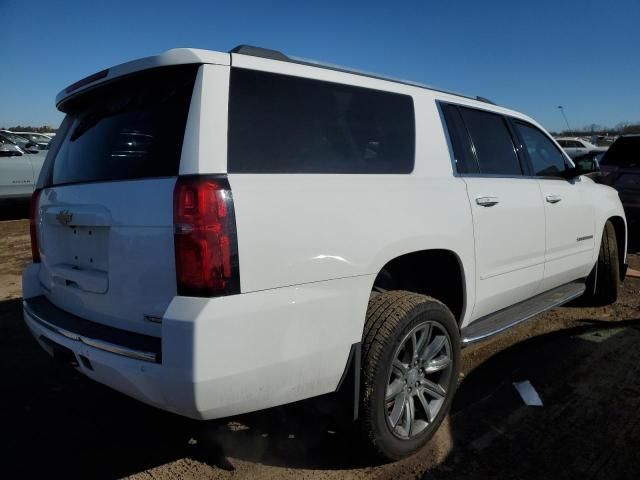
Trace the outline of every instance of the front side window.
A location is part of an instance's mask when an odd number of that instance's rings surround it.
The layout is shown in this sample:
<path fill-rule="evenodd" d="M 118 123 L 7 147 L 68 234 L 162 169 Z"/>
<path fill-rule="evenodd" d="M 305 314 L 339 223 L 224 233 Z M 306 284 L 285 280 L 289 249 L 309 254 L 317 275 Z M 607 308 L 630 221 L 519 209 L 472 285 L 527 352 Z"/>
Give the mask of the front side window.
<path fill-rule="evenodd" d="M 228 145 L 228 171 L 232 173 L 410 173 L 414 167 L 415 125 L 412 97 L 406 95 L 304 78 L 237 68 L 233 68 L 231 75 Z"/>
<path fill-rule="evenodd" d="M 533 168 L 533 173 L 535 176 L 552 177 L 562 177 L 562 172 L 566 169 L 565 158 L 562 153 L 545 134 L 531 125 L 516 120 L 515 124 L 519 134 L 523 141 Z"/>
<path fill-rule="evenodd" d="M 463 118 L 472 140 L 481 174 L 498 175 L 514 175 L 519 176 L 523 174 L 509 130 L 504 118 L 500 115 L 475 109 L 460 107 Z"/>

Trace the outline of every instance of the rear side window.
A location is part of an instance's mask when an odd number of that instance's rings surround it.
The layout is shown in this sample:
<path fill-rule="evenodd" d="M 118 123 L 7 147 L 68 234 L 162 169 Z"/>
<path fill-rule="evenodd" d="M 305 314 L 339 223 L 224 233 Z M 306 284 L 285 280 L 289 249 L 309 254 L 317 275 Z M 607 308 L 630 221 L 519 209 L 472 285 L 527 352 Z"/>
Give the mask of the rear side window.
<path fill-rule="evenodd" d="M 243 69 L 233 68 L 231 75 L 228 144 L 228 171 L 235 173 L 409 173 L 414 169 L 415 125 L 413 103 L 411 96 L 309 79 Z"/>
<path fill-rule="evenodd" d="M 65 128 L 56 136 L 63 136 L 49 171 L 48 185 L 172 176 L 178 175 L 181 150 L 194 82 L 198 65 L 184 66 L 160 68 L 118 80 L 86 93 L 67 107 L 68 118 L 64 123 Z"/>
<path fill-rule="evenodd" d="M 480 110 L 460 107 L 461 112 L 473 143 L 479 165 L 480 173 L 492 175 L 522 175 L 522 171 L 511 135 L 504 118 L 500 115 Z"/>
<path fill-rule="evenodd" d="M 450 140 L 453 151 L 455 166 L 457 173 L 461 174 L 478 173 L 478 167 L 473 154 L 467 131 L 459 111 L 455 105 L 445 104 L 441 104 L 443 114 L 446 122 Z"/>
<path fill-rule="evenodd" d="M 566 169 L 565 158 L 561 152 L 546 135 L 536 128 L 528 124 L 518 121 L 514 122 L 528 154 L 533 170 L 534 176 L 555 177 L 562 177 L 562 172 Z"/>

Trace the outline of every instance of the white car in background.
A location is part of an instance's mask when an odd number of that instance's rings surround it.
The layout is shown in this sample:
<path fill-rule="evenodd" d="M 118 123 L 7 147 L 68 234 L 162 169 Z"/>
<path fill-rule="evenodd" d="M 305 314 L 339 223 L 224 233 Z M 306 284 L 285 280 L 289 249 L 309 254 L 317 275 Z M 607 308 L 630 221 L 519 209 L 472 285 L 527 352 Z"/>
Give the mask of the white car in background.
<path fill-rule="evenodd" d="M 13 141 L 12 137 L 0 131 L 0 200 L 23 199 L 29 198 L 33 192 L 47 152 L 46 150 L 42 150 L 32 153 L 21 148 L 17 143 Z"/>
<path fill-rule="evenodd" d="M 52 138 L 40 133 L 34 132 L 13 132 L 14 134 L 26 139 L 28 141 L 36 144 L 39 150 L 47 150 L 52 139 Z"/>
<path fill-rule="evenodd" d="M 561 137 L 556 139 L 558 143 L 572 159 L 592 152 L 605 152 L 609 147 L 599 147 L 579 137 Z"/>

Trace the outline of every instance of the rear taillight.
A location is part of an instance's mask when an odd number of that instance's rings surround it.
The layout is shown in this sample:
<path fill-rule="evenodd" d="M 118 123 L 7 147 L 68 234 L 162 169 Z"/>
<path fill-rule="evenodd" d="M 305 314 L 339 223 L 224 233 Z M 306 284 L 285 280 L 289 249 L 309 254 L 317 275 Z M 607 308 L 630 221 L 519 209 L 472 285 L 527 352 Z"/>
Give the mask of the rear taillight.
<path fill-rule="evenodd" d="M 32 258 L 34 263 L 40 263 L 40 257 L 36 226 L 38 211 L 38 205 L 41 189 L 36 189 L 33 193 L 31 198 L 30 207 L 30 234 L 31 242 Z"/>
<path fill-rule="evenodd" d="M 238 253 L 234 206 L 230 187 L 226 176 L 183 176 L 178 178 L 174 192 L 174 229 L 175 257 L 178 294 L 186 296 L 211 297 L 240 293 Z"/>

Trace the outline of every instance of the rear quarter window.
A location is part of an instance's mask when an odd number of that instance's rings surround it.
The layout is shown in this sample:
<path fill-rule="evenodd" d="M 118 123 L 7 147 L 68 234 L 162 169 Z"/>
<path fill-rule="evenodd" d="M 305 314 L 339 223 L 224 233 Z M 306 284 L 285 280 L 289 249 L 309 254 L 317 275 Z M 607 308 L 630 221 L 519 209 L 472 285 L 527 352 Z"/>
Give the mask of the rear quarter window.
<path fill-rule="evenodd" d="M 198 65 L 160 68 L 117 80 L 88 92 L 73 101 L 67 108 L 68 115 L 55 141 L 60 142 L 49 168 L 45 186 L 76 183 L 174 176 L 178 173 L 183 140 L 193 87 Z"/>
<path fill-rule="evenodd" d="M 410 96 L 341 84 L 237 68 L 233 68 L 231 75 L 228 144 L 228 171 L 235 173 L 410 173 L 414 167 L 415 129 L 413 101 Z"/>

